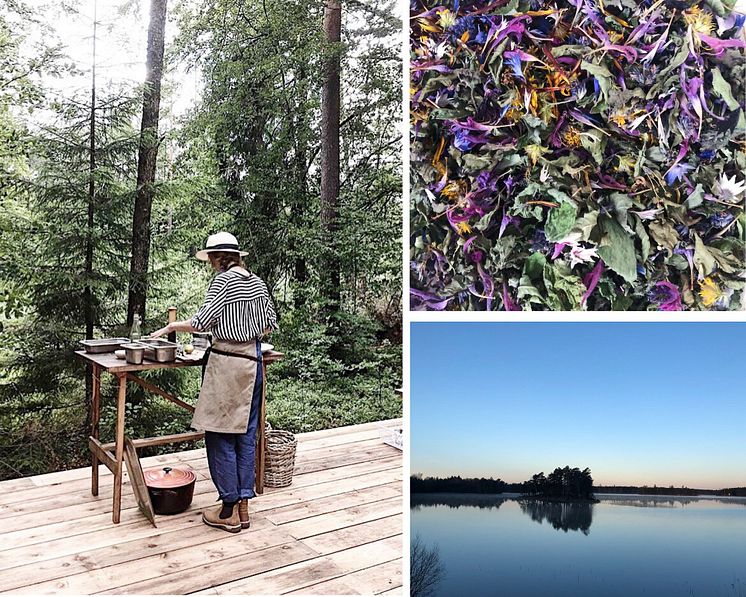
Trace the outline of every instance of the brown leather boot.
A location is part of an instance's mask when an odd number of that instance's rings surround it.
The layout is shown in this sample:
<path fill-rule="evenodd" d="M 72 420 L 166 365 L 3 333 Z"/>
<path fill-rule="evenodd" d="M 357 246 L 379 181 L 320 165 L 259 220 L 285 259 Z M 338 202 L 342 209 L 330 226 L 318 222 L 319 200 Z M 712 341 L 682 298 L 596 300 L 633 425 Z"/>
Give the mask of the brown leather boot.
<path fill-rule="evenodd" d="M 237 502 L 233 507 L 231 516 L 227 518 L 220 518 L 222 506 L 205 509 L 202 514 L 202 521 L 209 526 L 221 529 L 233 533 L 239 533 L 242 527 L 238 512 L 239 506 Z"/>
<path fill-rule="evenodd" d="M 248 529 L 250 526 L 250 520 L 248 506 L 248 499 L 241 499 L 239 502 L 238 512 L 242 530 L 243 529 Z"/>

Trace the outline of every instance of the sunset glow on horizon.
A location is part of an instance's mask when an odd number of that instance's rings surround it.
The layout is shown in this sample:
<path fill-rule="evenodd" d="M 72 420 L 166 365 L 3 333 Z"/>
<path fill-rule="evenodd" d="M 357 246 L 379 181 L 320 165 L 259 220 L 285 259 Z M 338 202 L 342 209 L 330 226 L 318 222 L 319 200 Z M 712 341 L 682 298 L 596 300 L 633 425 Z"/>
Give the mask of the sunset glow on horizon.
<path fill-rule="evenodd" d="M 411 327 L 411 473 L 431 476 L 491 477 L 519 483 L 542 471 L 547 474 L 557 467 L 590 468 L 596 485 L 652 485 L 712 489 L 746 486 L 746 442 L 743 435 L 746 410 L 743 382 L 746 323 L 524 323 L 414 323 Z"/>

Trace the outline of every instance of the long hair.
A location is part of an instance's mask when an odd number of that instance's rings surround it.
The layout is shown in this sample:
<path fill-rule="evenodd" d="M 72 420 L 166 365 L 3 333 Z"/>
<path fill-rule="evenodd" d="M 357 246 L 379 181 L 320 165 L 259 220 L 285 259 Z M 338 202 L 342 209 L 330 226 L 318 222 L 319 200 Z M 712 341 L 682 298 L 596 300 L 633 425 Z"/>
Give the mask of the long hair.
<path fill-rule="evenodd" d="M 239 253 L 231 252 L 225 252 L 220 251 L 216 252 L 212 252 L 208 254 L 211 263 L 217 266 L 218 271 L 223 272 L 227 271 L 231 266 L 236 265 L 240 267 L 244 267 L 244 264 Z"/>

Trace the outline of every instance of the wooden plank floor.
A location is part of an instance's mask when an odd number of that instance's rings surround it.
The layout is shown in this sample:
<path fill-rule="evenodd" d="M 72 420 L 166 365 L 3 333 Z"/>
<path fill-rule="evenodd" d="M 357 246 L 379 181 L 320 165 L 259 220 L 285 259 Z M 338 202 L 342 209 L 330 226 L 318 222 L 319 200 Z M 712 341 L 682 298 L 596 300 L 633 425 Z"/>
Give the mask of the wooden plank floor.
<path fill-rule="evenodd" d="M 186 513 L 156 517 L 158 528 L 152 528 L 139 511 L 125 474 L 121 522 L 118 526 L 111 523 L 112 474 L 102 465 L 99 497 L 90 494 L 90 467 L 0 482 L 0 593 L 121 594 L 402 594 L 402 452 L 382 443 L 376 422 L 298 435 L 295 477 L 290 488 L 270 489 L 250 503 L 252 527 L 235 535 L 205 526 L 199 517 L 202 509 L 215 503 L 217 495 L 210 479 L 204 449 L 142 459 L 143 469 L 161 465 L 190 466 L 197 474 L 193 503 Z M 401 425 L 398 420 L 381 423 L 388 426 Z"/>

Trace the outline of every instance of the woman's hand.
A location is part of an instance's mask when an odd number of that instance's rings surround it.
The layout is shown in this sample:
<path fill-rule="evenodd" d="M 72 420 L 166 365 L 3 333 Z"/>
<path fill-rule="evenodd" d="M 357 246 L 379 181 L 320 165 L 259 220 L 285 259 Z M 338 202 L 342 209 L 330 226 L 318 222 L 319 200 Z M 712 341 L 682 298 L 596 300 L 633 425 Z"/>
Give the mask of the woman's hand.
<path fill-rule="evenodd" d="M 149 338 L 154 339 L 162 336 L 172 332 L 173 331 L 171 328 L 171 324 L 169 323 L 168 325 L 150 334 Z"/>
<path fill-rule="evenodd" d="M 186 320 L 182 321 L 172 322 L 166 326 L 152 333 L 148 338 L 154 339 L 173 332 L 186 332 L 191 333 L 199 331 L 203 331 L 195 328 L 191 325 L 191 320 Z"/>

